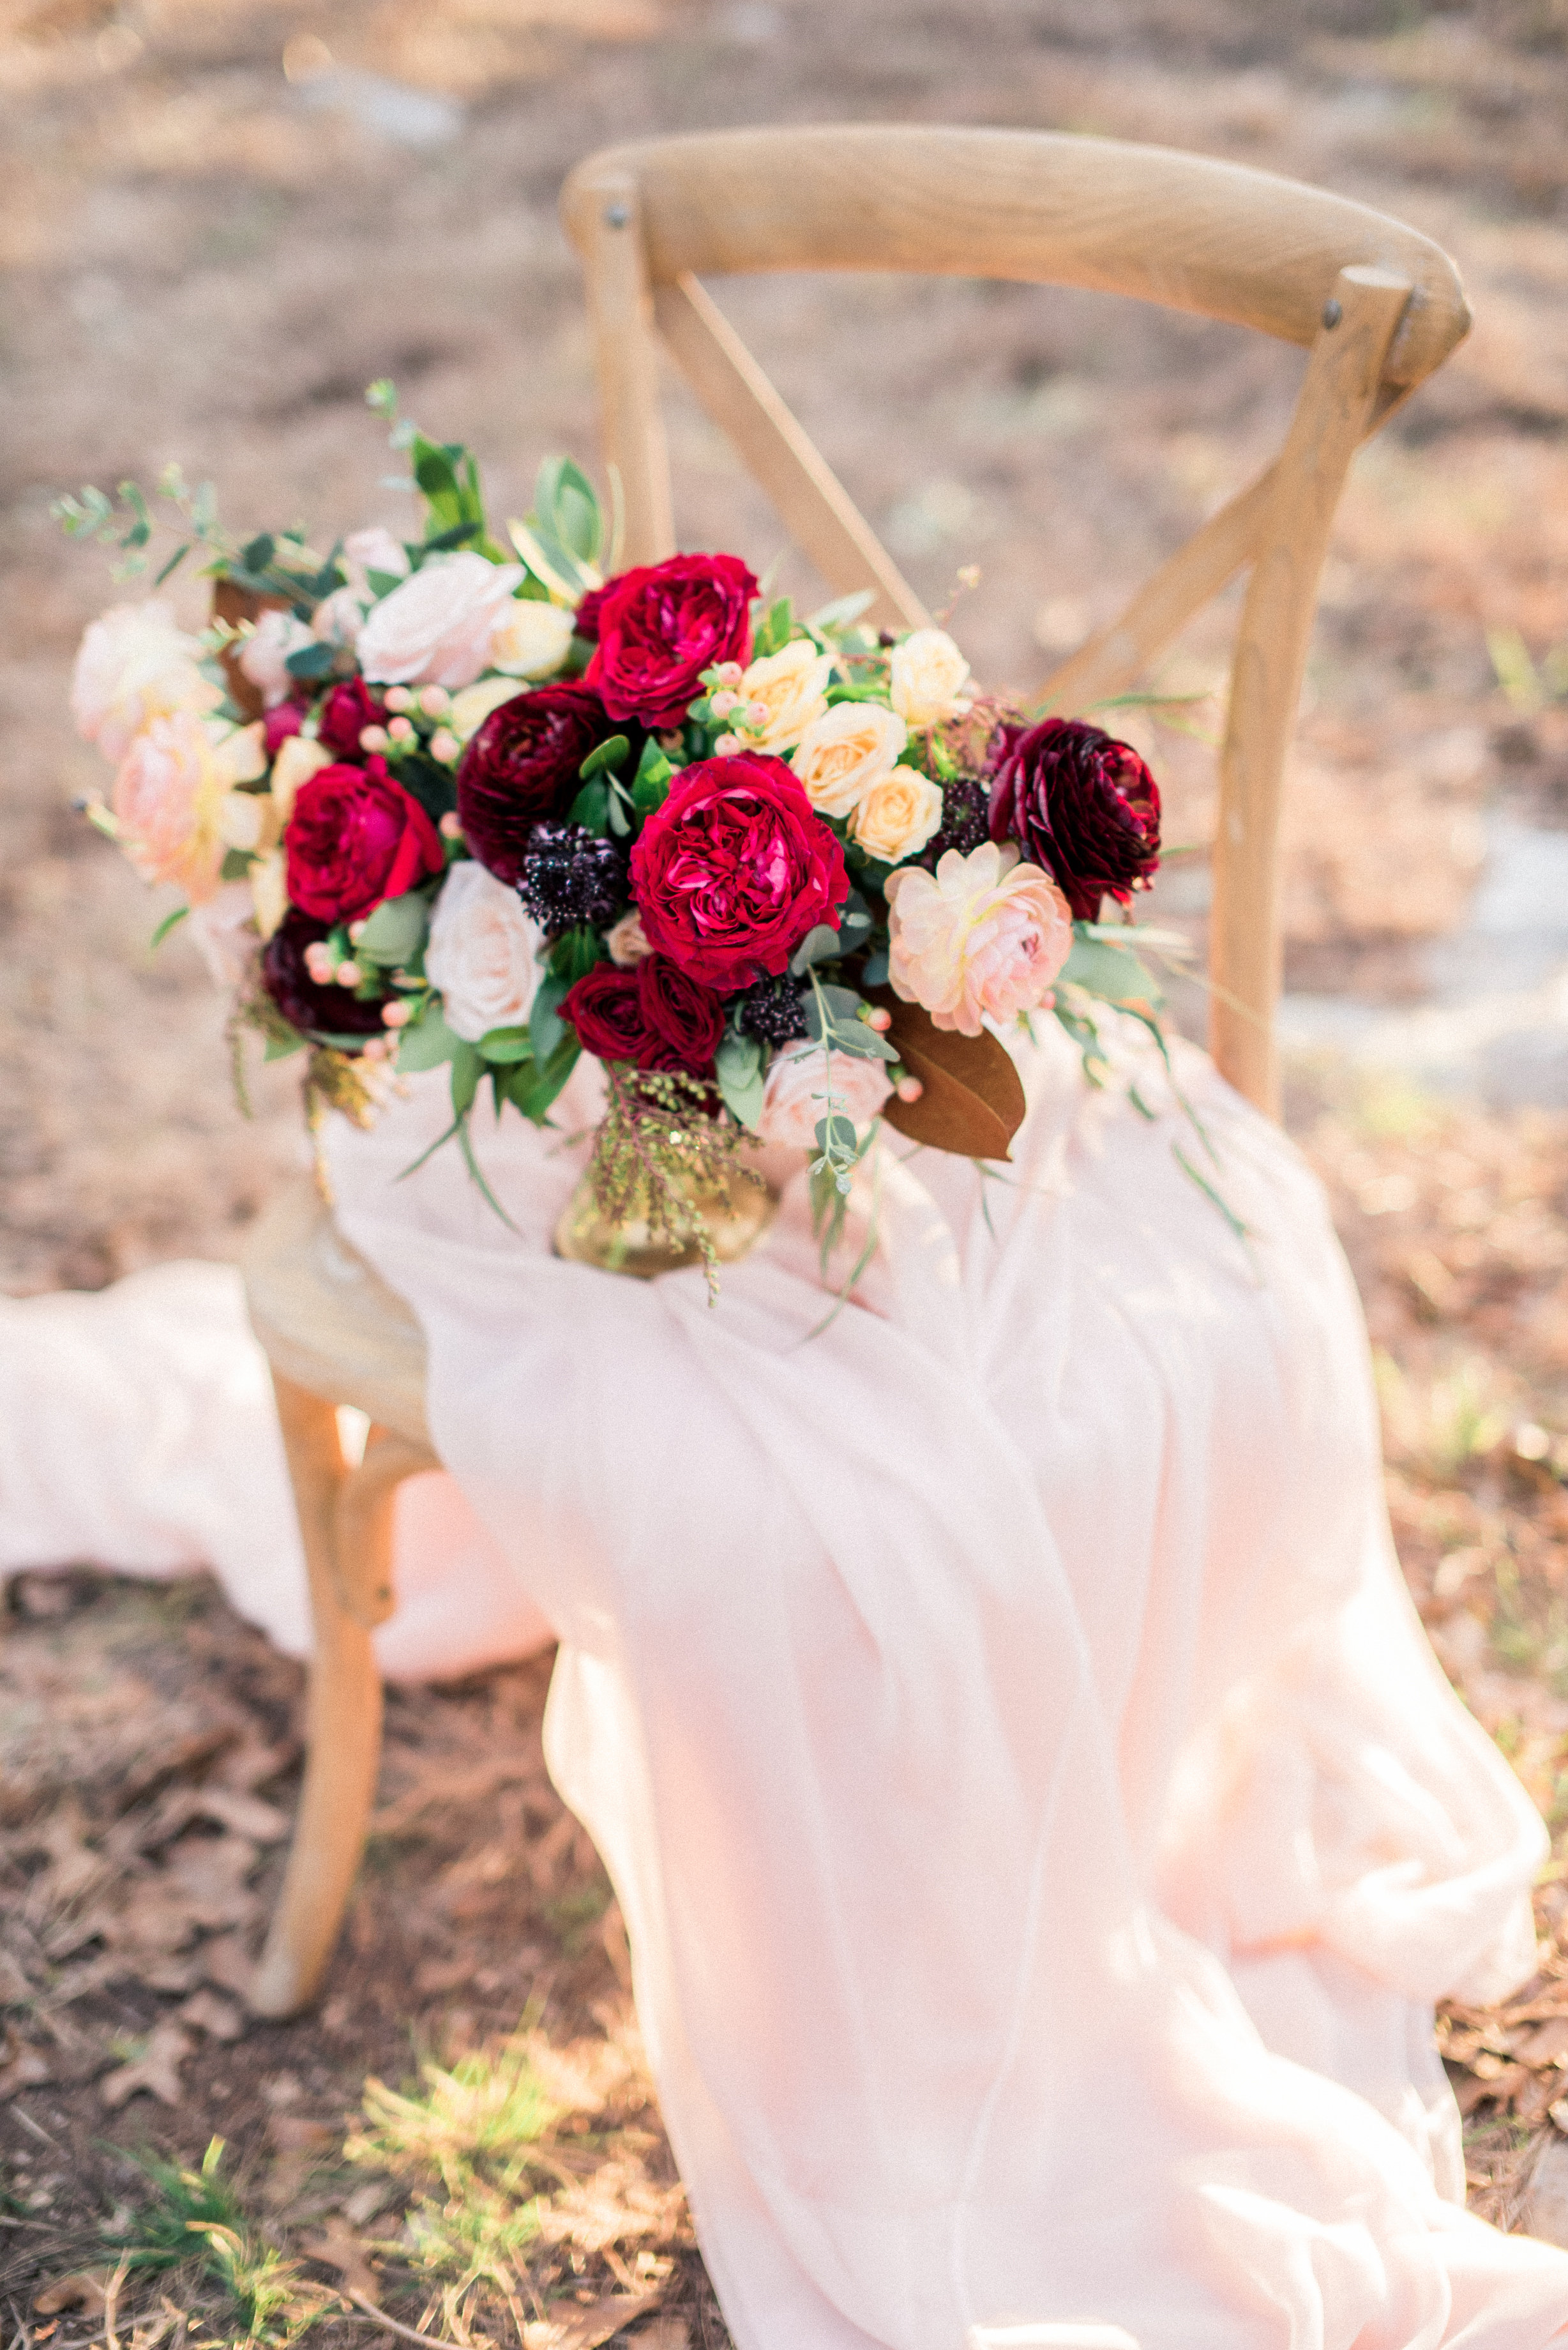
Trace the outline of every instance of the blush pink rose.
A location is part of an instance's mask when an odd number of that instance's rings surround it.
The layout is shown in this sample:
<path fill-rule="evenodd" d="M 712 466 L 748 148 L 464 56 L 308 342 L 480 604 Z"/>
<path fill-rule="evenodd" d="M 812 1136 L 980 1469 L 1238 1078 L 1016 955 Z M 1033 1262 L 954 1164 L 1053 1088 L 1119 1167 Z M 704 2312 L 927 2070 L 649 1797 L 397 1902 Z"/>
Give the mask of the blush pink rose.
<path fill-rule="evenodd" d="M 985 842 L 967 855 L 950 849 L 940 858 L 934 875 L 916 867 L 899 868 L 885 885 L 889 910 L 890 983 L 898 997 L 926 1008 L 936 1027 L 978 1036 L 985 1015 L 1001 1022 L 1043 1004 L 1072 947 L 1072 921 L 1066 901 L 1049 876 L 1034 866 L 1019 862 L 1016 846 Z"/>
<path fill-rule="evenodd" d="M 492 634 L 497 617 L 524 577 L 520 566 L 496 566 L 471 549 L 429 557 L 421 569 L 372 607 L 358 635 L 356 652 L 362 676 L 373 683 L 437 684 L 454 691 L 472 684 L 486 668 Z"/>
<path fill-rule="evenodd" d="M 218 688 L 200 674 L 198 642 L 177 627 L 171 607 L 160 599 L 112 608 L 87 628 L 78 654 L 71 683 L 71 709 L 79 733 L 116 765 L 124 758 L 135 738 L 151 720 L 184 709 L 198 712 L 214 707 L 220 698 Z"/>
<path fill-rule="evenodd" d="M 216 893 L 225 847 L 219 827 L 221 807 L 231 780 L 202 721 L 192 711 L 154 718 L 133 741 L 116 775 L 110 801 L 121 847 L 143 879 L 179 883 L 194 905 L 204 902 Z"/>
<path fill-rule="evenodd" d="M 879 1114 L 892 1088 L 882 1059 L 833 1053 L 830 1057 L 820 1044 L 804 1039 L 777 1054 L 767 1073 L 759 1130 L 763 1142 L 806 1149 L 816 1148 L 816 1127 L 827 1115 L 830 1090 L 834 1114 L 847 1117 L 859 1131 Z"/>

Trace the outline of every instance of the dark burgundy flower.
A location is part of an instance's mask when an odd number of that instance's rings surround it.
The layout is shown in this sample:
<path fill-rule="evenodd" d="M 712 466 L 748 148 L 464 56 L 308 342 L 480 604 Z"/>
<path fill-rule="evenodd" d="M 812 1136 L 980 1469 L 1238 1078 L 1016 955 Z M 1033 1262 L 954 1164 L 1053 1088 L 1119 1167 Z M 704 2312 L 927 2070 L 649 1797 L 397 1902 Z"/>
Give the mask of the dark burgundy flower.
<path fill-rule="evenodd" d="M 321 922 L 346 922 L 369 913 L 383 899 L 402 895 L 427 875 L 443 870 L 443 847 L 431 819 L 418 801 L 389 775 L 385 760 L 378 754 L 362 766 L 337 764 L 320 768 L 300 786 L 284 837 L 287 896 L 293 906 Z"/>
<path fill-rule="evenodd" d="M 965 856 L 989 837 L 989 788 L 980 777 L 961 775 L 942 781 L 942 815 L 940 827 L 923 853 L 922 861 L 934 866 L 948 849 L 956 848 Z"/>
<path fill-rule="evenodd" d="M 353 760 L 361 756 L 360 735 L 365 727 L 381 723 L 383 713 L 361 678 L 357 676 L 333 686 L 322 703 L 318 728 L 321 743 L 342 758 Z"/>
<path fill-rule="evenodd" d="M 471 852 L 498 879 L 513 887 L 518 881 L 533 828 L 542 821 L 566 814 L 580 787 L 579 768 L 591 751 L 616 732 L 597 692 L 580 681 L 556 681 L 520 691 L 489 713 L 469 742 L 457 772 L 457 812 Z"/>
<path fill-rule="evenodd" d="M 269 760 L 275 757 L 284 742 L 300 732 L 305 712 L 303 707 L 294 700 L 286 700 L 265 712 L 264 723 L 264 739 L 266 754 Z"/>
<path fill-rule="evenodd" d="M 573 926 L 607 924 L 626 899 L 628 889 L 626 858 L 614 843 L 579 825 L 547 821 L 534 827 L 516 886 L 524 909 L 552 937 Z"/>
<path fill-rule="evenodd" d="M 678 727 L 701 691 L 701 672 L 716 663 L 748 660 L 751 643 L 750 607 L 760 585 L 744 563 L 728 555 L 698 554 L 675 556 L 659 565 L 629 569 L 607 584 L 589 619 L 597 630 L 597 645 L 586 673 L 614 720 L 637 719 L 650 730 Z"/>
<path fill-rule="evenodd" d="M 650 1045 L 639 1056 L 641 1066 L 683 1070 L 695 1076 L 711 1077 L 725 1023 L 724 1007 L 718 994 L 661 954 L 644 957 L 636 967 L 641 1012 L 650 1036 Z"/>
<path fill-rule="evenodd" d="M 583 1049 L 604 1061 L 638 1061 L 649 1046 L 649 1037 L 636 972 L 601 962 L 576 983 L 560 1004 L 561 1017 L 575 1027 Z"/>
<path fill-rule="evenodd" d="M 995 841 L 1017 840 L 1026 858 L 1046 869 L 1062 888 L 1075 920 L 1095 920 L 1106 893 L 1126 905 L 1133 889 L 1147 883 L 1158 863 L 1160 800 L 1158 785 L 1145 763 L 1132 748 L 1085 723 L 1052 717 L 1031 728 L 1005 727 L 993 769 L 990 810 L 990 834 Z"/>
<path fill-rule="evenodd" d="M 369 1035 L 385 1034 L 380 1000 L 360 1001 L 353 991 L 330 982 L 321 984 L 311 978 L 305 958 L 309 946 L 327 938 L 329 925 L 292 908 L 263 950 L 262 972 L 266 990 L 284 1017 L 303 1034 Z"/>
<path fill-rule="evenodd" d="M 694 764 L 678 775 L 663 805 L 649 817 L 631 854 L 631 886 L 649 943 L 722 994 L 784 971 L 795 946 L 819 923 L 834 921 L 849 889 L 841 845 L 784 761 L 766 755 L 743 754 Z"/>

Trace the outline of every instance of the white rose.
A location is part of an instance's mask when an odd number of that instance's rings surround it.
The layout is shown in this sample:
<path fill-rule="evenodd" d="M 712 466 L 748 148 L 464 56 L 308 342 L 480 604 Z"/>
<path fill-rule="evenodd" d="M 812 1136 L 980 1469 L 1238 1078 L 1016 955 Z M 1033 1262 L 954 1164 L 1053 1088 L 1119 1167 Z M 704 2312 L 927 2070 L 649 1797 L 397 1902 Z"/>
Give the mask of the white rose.
<path fill-rule="evenodd" d="M 768 754 L 777 754 L 798 743 L 808 726 L 826 711 L 826 691 L 833 665 L 832 655 L 819 653 L 809 639 L 794 639 L 778 652 L 752 662 L 736 691 L 742 704 L 761 703 L 768 714 L 760 728 L 739 716 L 734 723 L 744 725 L 746 747 Z"/>
<path fill-rule="evenodd" d="M 763 1141 L 799 1149 L 815 1149 L 817 1124 L 827 1116 L 830 1089 L 834 1114 L 847 1117 L 861 1130 L 879 1113 L 892 1088 L 883 1060 L 836 1053 L 828 1056 L 821 1045 L 806 1040 L 790 1045 L 775 1056 L 767 1074 L 759 1129 Z"/>
<path fill-rule="evenodd" d="M 941 790 L 934 782 L 914 769 L 899 764 L 863 794 L 852 816 L 848 829 L 870 857 L 893 865 L 922 849 L 940 827 L 943 804 Z"/>
<path fill-rule="evenodd" d="M 521 566 L 496 566 L 470 549 L 433 556 L 369 611 L 356 649 L 361 671 L 368 681 L 383 683 L 439 684 L 452 691 L 473 683 L 486 665 L 490 638 L 498 610 L 511 598 L 524 576 Z"/>
<path fill-rule="evenodd" d="M 639 912 L 633 908 L 618 920 L 606 936 L 606 944 L 612 962 L 619 968 L 629 969 L 655 951 L 644 931 Z"/>
<path fill-rule="evenodd" d="M 524 913 L 516 895 L 471 858 L 452 867 L 436 901 L 425 957 L 426 974 L 441 994 L 446 1023 L 460 1038 L 476 1043 L 493 1028 L 521 1025 L 528 1019 L 538 979 L 535 955 L 543 934 Z"/>
<path fill-rule="evenodd" d="M 288 657 L 316 641 L 311 630 L 290 613 L 274 608 L 264 612 L 238 653 L 238 664 L 244 676 L 260 690 L 269 709 L 287 698 L 296 681 L 286 668 Z"/>
<path fill-rule="evenodd" d="M 833 706 L 806 728 L 790 764 L 814 806 L 824 816 L 847 816 L 868 787 L 889 773 L 906 746 L 909 733 L 904 719 L 880 703 L 846 702 Z"/>
<path fill-rule="evenodd" d="M 461 744 L 466 742 L 493 709 L 515 698 L 523 689 L 515 677 L 500 676 L 483 679 L 455 695 L 446 714 L 446 724 Z"/>
<path fill-rule="evenodd" d="M 312 631 L 318 640 L 333 646 L 354 648 L 363 628 L 364 611 L 361 599 L 351 587 L 345 587 L 329 595 L 317 607 L 312 619 Z"/>
<path fill-rule="evenodd" d="M 408 577 L 411 567 L 405 546 L 384 526 L 376 525 L 352 532 L 345 538 L 340 559 L 348 585 L 361 603 L 373 602 L 376 593 L 368 577 L 371 571 L 398 579 Z"/>
<path fill-rule="evenodd" d="M 942 629 L 929 628 L 917 630 L 892 650 L 890 657 L 891 706 L 911 727 L 927 727 L 954 714 L 968 705 L 958 698 L 970 674 L 970 665 L 952 639 Z"/>
<path fill-rule="evenodd" d="M 497 612 L 489 641 L 488 665 L 512 677 L 540 681 L 558 671 L 567 656 L 573 631 L 573 613 L 542 599 L 514 598 Z"/>
<path fill-rule="evenodd" d="M 171 605 L 155 600 L 113 608 L 87 627 L 76 659 L 70 693 L 72 712 L 80 733 L 115 764 L 122 761 L 137 735 L 154 719 L 185 709 L 199 712 L 213 708 L 221 697 L 217 687 L 201 675 L 197 640 L 177 628 Z"/>
<path fill-rule="evenodd" d="M 299 787 L 318 769 L 333 763 L 333 754 L 318 741 L 297 733 L 285 739 L 274 762 L 270 782 L 271 794 L 277 808 L 280 827 L 289 821 Z"/>

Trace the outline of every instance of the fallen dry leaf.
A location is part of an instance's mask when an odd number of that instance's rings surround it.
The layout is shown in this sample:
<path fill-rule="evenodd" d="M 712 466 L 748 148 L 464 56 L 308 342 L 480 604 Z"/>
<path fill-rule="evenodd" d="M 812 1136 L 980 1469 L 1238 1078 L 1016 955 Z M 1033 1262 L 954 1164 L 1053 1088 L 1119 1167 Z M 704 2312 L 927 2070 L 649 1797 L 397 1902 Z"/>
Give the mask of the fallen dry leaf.
<path fill-rule="evenodd" d="M 192 2053 L 195 2044 L 180 2024 L 167 2020 L 155 2026 L 141 2056 L 110 2072 L 100 2081 L 99 2091 L 104 2102 L 113 2109 L 122 2107 L 132 2095 L 145 2091 L 171 2106 L 179 2104 L 182 2093 L 179 2067 Z"/>
<path fill-rule="evenodd" d="M 35 2313 L 44 2316 L 53 2316 L 70 2310 L 86 2309 L 94 2316 L 104 2306 L 109 2277 L 106 2272 L 77 2272 L 61 2278 L 39 2290 L 34 2296 L 32 2306 Z"/>
<path fill-rule="evenodd" d="M 379 2283 L 369 2264 L 364 2242 L 336 2213 L 328 2218 L 322 2235 L 300 2247 L 306 2256 L 333 2270 L 341 2278 L 344 2293 L 376 2301 Z"/>
<path fill-rule="evenodd" d="M 613 2294 L 567 2310 L 556 2303 L 556 2314 L 525 2325 L 524 2331 L 524 2350 L 596 2350 L 639 2316 L 656 2308 L 664 2296 L 665 2287 L 660 2285 L 639 2295 Z"/>
<path fill-rule="evenodd" d="M 635 2336 L 636 2350 L 690 2350 L 691 2334 L 689 2324 L 685 2318 L 677 2314 L 666 2314 L 655 2318 Z"/>
<path fill-rule="evenodd" d="M 208 1981 L 243 1999 L 247 1997 L 254 1975 L 254 1961 L 247 1949 L 243 1936 L 237 1931 L 211 1938 L 201 1944 L 194 1955 L 196 1966 Z"/>
<path fill-rule="evenodd" d="M 0 2099 L 6 2099 L 21 2090 L 47 2083 L 52 2075 L 48 2060 L 36 2049 L 8 2038 L 0 2047 Z"/>
<path fill-rule="evenodd" d="M 245 2030 L 245 2020 L 238 2008 L 209 1989 L 202 1987 L 183 2002 L 178 2012 L 182 2021 L 223 2042 L 233 2042 L 241 2037 Z"/>

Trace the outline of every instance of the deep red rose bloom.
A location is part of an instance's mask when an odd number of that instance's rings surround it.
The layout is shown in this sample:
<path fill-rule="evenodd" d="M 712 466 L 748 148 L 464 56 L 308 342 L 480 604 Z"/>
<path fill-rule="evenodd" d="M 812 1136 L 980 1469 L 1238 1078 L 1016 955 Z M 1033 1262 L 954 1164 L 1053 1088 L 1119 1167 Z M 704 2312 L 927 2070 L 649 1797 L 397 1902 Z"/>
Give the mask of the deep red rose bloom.
<path fill-rule="evenodd" d="M 582 682 L 563 681 L 520 691 L 489 713 L 469 742 L 457 772 L 457 811 L 470 850 L 497 879 L 514 887 L 520 875 L 531 832 L 537 823 L 566 813 L 580 787 L 579 768 L 591 751 L 616 732 L 597 692 Z"/>
<path fill-rule="evenodd" d="M 611 591 L 607 586 L 587 591 L 582 598 L 574 615 L 574 634 L 588 641 L 597 641 L 599 634 L 599 612 L 606 597 Z"/>
<path fill-rule="evenodd" d="M 601 962 L 576 982 L 560 1004 L 561 1016 L 575 1027 L 583 1049 L 603 1060 L 637 1062 L 649 1045 L 649 1036 L 636 972 Z"/>
<path fill-rule="evenodd" d="M 723 1003 L 712 989 L 694 979 L 666 957 L 658 953 L 643 958 L 636 966 L 640 1008 L 651 1042 L 639 1060 L 644 1067 L 682 1070 L 696 1076 L 711 1078 L 725 1023 Z"/>
<path fill-rule="evenodd" d="M 576 983 L 562 1003 L 561 1014 L 576 1027 L 582 1047 L 603 1060 L 629 1062 L 643 1069 L 680 1071 L 711 1079 L 725 1021 L 720 997 L 660 955 L 643 958 L 632 971 L 601 963 Z"/>
<path fill-rule="evenodd" d="M 322 704 L 319 721 L 319 739 L 326 747 L 347 760 L 361 758 L 360 734 L 367 726 L 381 723 L 383 713 L 361 678 L 357 676 L 333 686 Z"/>
<path fill-rule="evenodd" d="M 663 805 L 649 818 L 631 853 L 631 886 L 649 942 L 689 974 L 724 994 L 785 970 L 794 949 L 818 923 L 834 922 L 849 889 L 842 847 L 784 761 L 771 756 L 744 754 L 697 763 L 680 774 Z"/>
<path fill-rule="evenodd" d="M 305 712 L 301 705 L 291 699 L 275 705 L 265 712 L 264 722 L 264 741 L 268 760 L 275 757 L 284 742 L 300 732 Z"/>
<path fill-rule="evenodd" d="M 590 618 L 597 629 L 597 645 L 585 676 L 598 691 L 613 719 L 635 718 L 650 730 L 678 727 L 691 702 L 700 697 L 701 672 L 715 663 L 749 660 L 751 642 L 750 605 L 760 585 L 744 563 L 729 555 L 680 555 L 656 566 L 633 568 L 607 582 Z"/>
<path fill-rule="evenodd" d="M 384 899 L 403 894 L 427 875 L 441 872 L 445 859 L 439 834 L 422 806 L 389 774 L 385 760 L 378 755 L 362 766 L 337 764 L 319 769 L 300 786 L 285 835 L 287 892 L 292 906 L 322 922 L 349 921 L 369 913 Z"/>
<path fill-rule="evenodd" d="M 385 1034 L 380 1002 L 358 1000 L 353 991 L 332 983 L 321 984 L 311 979 L 306 962 L 306 949 L 327 937 L 329 925 L 292 908 L 263 950 L 262 971 L 266 990 L 284 1016 L 301 1033 L 365 1035 Z"/>
<path fill-rule="evenodd" d="M 1161 795 L 1146 764 L 1131 747 L 1081 722 L 1052 718 L 1028 729 L 1005 727 L 993 768 L 990 811 L 990 834 L 995 841 L 1017 840 L 1025 857 L 1047 870 L 1062 888 L 1075 920 L 1096 920 L 1106 893 L 1124 905 L 1158 866 Z"/>

